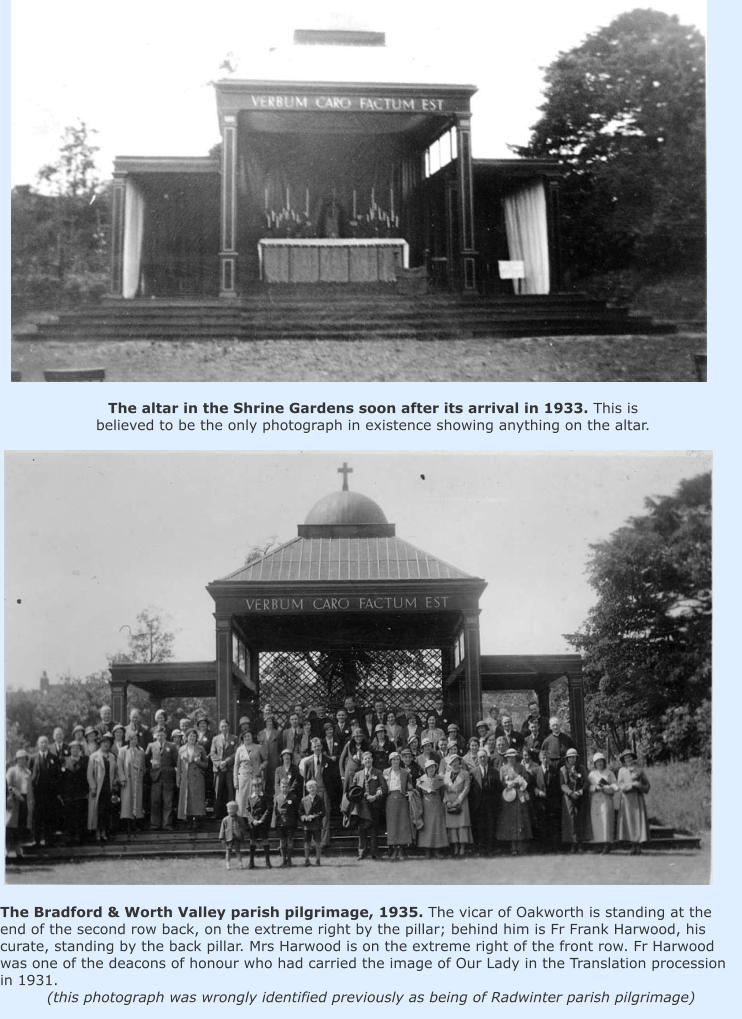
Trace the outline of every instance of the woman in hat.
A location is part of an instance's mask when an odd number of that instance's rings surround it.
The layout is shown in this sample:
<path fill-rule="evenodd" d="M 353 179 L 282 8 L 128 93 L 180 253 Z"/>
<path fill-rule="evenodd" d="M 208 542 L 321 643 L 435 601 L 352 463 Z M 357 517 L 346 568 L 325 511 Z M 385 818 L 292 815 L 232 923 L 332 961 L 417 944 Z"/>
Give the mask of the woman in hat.
<path fill-rule="evenodd" d="M 235 798 L 238 804 L 240 817 L 244 817 L 246 802 L 251 792 L 252 780 L 256 777 L 262 778 L 265 766 L 265 758 L 263 748 L 256 744 L 251 730 L 247 727 L 241 735 L 242 742 L 235 752 L 233 774 L 233 778 L 235 790 Z"/>
<path fill-rule="evenodd" d="M 408 745 L 402 748 L 400 752 L 402 768 L 409 772 L 413 787 L 416 786 L 417 780 L 421 777 L 423 773 L 421 768 L 417 762 L 415 748 Z"/>
<path fill-rule="evenodd" d="M 133 728 L 129 732 L 128 745 L 121 749 L 117 756 L 117 773 L 120 792 L 120 818 L 125 821 L 129 835 L 135 825 L 140 826 L 144 815 L 144 798 L 145 750 L 139 746 L 139 731 Z"/>
<path fill-rule="evenodd" d="M 587 776 L 584 768 L 578 760 L 578 751 L 574 748 L 569 748 L 566 753 L 564 765 L 560 769 L 560 783 L 562 794 L 562 826 L 561 839 L 563 845 L 569 845 L 572 853 L 581 851 L 583 843 L 591 840 L 589 802 Z"/>
<path fill-rule="evenodd" d="M 431 757 L 425 762 L 423 775 L 417 780 L 417 787 L 422 797 L 423 827 L 418 831 L 417 842 L 418 847 L 425 849 L 428 858 L 432 858 L 435 852 L 440 852 L 448 848 L 449 843 L 446 825 L 446 814 L 442 797 L 444 779 L 438 772 L 438 763 Z"/>
<path fill-rule="evenodd" d="M 88 754 L 88 750 L 85 739 L 85 727 L 80 723 L 78 723 L 73 726 L 72 731 L 71 741 L 78 742 L 80 745 L 83 758 L 87 758 Z"/>
<path fill-rule="evenodd" d="M 125 727 L 122 723 L 117 723 L 110 732 L 112 732 L 113 742 L 111 748 L 111 752 L 117 757 L 126 748 Z"/>
<path fill-rule="evenodd" d="M 31 774 L 28 755 L 26 749 L 19 749 L 15 755 L 15 763 L 9 767 L 6 773 L 6 845 L 9 852 L 14 852 L 16 859 L 23 856 L 22 843 L 29 837 L 29 797 L 31 786 Z"/>
<path fill-rule="evenodd" d="M 65 831 L 71 844 L 83 844 L 85 837 L 88 801 L 87 761 L 83 754 L 83 745 L 74 739 L 69 745 L 69 753 L 62 763 L 60 778 L 60 790 L 63 806 Z"/>
<path fill-rule="evenodd" d="M 468 798 L 471 778 L 469 772 L 463 767 L 461 758 L 456 752 L 447 758 L 447 769 L 443 777 L 443 794 L 448 842 L 453 856 L 464 857 L 467 846 L 473 843 Z"/>
<path fill-rule="evenodd" d="M 203 750 L 207 761 L 207 769 L 205 773 L 205 789 L 206 803 L 210 809 L 213 809 L 214 801 L 214 775 L 212 762 L 210 754 L 213 735 L 210 726 L 210 719 L 205 715 L 200 715 L 196 720 L 197 741 Z"/>
<path fill-rule="evenodd" d="M 620 754 L 621 767 L 618 772 L 617 785 L 620 794 L 617 830 L 617 841 L 631 843 L 631 855 L 640 855 L 641 846 L 649 840 L 649 828 L 645 800 L 650 784 L 643 770 L 639 765 L 633 750 L 627 749 Z"/>
<path fill-rule="evenodd" d="M 408 794 L 413 787 L 409 772 L 401 767 L 401 756 L 396 750 L 389 753 L 389 767 L 382 773 L 389 789 L 386 801 L 387 858 L 394 860 L 406 859 L 407 848 L 413 841 L 413 837 L 408 800 Z"/>
<path fill-rule="evenodd" d="M 530 796 L 528 792 L 528 778 L 521 763 L 517 763 L 518 753 L 514 747 L 508 747 L 504 755 L 505 763 L 500 766 L 499 773 L 502 789 L 500 809 L 497 820 L 496 837 L 499 841 L 510 843 L 511 855 L 520 855 L 532 838 L 532 831 L 530 805 Z"/>
<path fill-rule="evenodd" d="M 427 718 L 427 726 L 423 731 L 421 735 L 421 742 L 427 739 L 432 742 L 433 746 L 437 746 L 440 739 L 445 737 L 445 733 L 442 729 L 438 727 L 436 713 L 430 712 Z"/>
<path fill-rule="evenodd" d="M 208 759 L 203 747 L 198 741 L 197 729 L 192 727 L 186 733 L 186 743 L 179 749 L 176 776 L 178 788 L 178 820 L 187 821 L 192 831 L 197 831 L 200 818 L 205 815 L 206 775 L 208 768 Z"/>
<path fill-rule="evenodd" d="M 615 824 L 614 795 L 618 789 L 616 777 L 612 771 L 608 769 L 605 755 L 601 752 L 596 752 L 593 756 L 593 768 L 588 775 L 588 784 L 590 803 L 590 820 L 592 832 L 592 842 L 597 845 L 602 845 L 602 854 L 609 853 L 614 840 Z"/>
<path fill-rule="evenodd" d="M 100 737 L 100 745 L 88 758 L 87 776 L 89 793 L 87 826 L 89 831 L 95 832 L 96 837 L 102 842 L 107 841 L 111 829 L 112 799 L 118 792 L 116 765 L 116 758 L 111 751 L 112 741 L 111 733 L 103 733 Z"/>
<path fill-rule="evenodd" d="M 98 750 L 99 746 L 99 735 L 97 729 L 89 725 L 84 732 L 86 755 L 88 758 Z"/>
<path fill-rule="evenodd" d="M 386 724 L 379 723 L 376 727 L 376 734 L 370 748 L 373 758 L 373 766 L 378 770 L 382 771 L 388 767 L 389 760 L 389 756 L 396 748 L 396 744 L 389 738 Z"/>

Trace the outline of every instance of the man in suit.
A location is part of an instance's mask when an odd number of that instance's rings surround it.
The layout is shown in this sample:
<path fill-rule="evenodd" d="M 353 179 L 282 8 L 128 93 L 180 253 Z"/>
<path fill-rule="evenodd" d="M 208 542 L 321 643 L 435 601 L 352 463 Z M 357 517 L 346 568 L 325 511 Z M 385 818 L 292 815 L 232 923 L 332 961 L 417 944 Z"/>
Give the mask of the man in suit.
<path fill-rule="evenodd" d="M 517 732 L 514 728 L 512 718 L 504 714 L 501 719 L 501 724 L 504 738 L 507 740 L 507 749 L 514 748 L 519 754 L 522 748 L 524 738 L 521 733 Z"/>
<path fill-rule="evenodd" d="M 112 716 L 112 711 L 109 705 L 102 705 L 99 710 L 99 720 L 94 727 L 99 737 L 104 733 L 109 733 L 113 731 L 114 720 Z"/>
<path fill-rule="evenodd" d="M 149 770 L 150 786 L 150 823 L 152 828 L 160 830 L 164 829 L 169 831 L 173 829 L 173 810 L 176 786 L 176 773 L 178 762 L 178 750 L 174 744 L 167 741 L 166 730 L 162 727 L 157 727 L 153 735 L 153 739 L 145 750 L 145 761 Z"/>
<path fill-rule="evenodd" d="M 64 739 L 64 734 L 63 730 L 59 725 L 53 728 L 52 739 L 49 747 L 50 752 L 56 755 L 61 766 L 63 762 L 64 758 L 68 756 L 69 752 L 69 745 Z"/>
<path fill-rule="evenodd" d="M 311 741 L 311 754 L 301 761 L 299 768 L 305 788 L 310 780 L 314 780 L 317 784 L 317 795 L 321 796 L 324 804 L 324 814 L 322 820 L 321 844 L 323 849 L 328 849 L 330 842 L 330 827 L 331 801 L 330 794 L 333 784 L 333 762 L 323 753 L 323 741 L 315 736 Z"/>
<path fill-rule="evenodd" d="M 227 803 L 234 799 L 235 795 L 233 780 L 233 771 L 234 761 L 237 745 L 236 738 L 229 733 L 229 725 L 226 719 L 222 719 L 219 723 L 218 732 L 211 741 L 209 755 L 212 765 L 214 792 L 214 815 L 218 818 L 225 816 Z"/>
<path fill-rule="evenodd" d="M 340 708 L 336 713 L 335 731 L 337 739 L 340 745 L 341 752 L 345 745 L 351 737 L 351 727 L 348 720 L 348 716 L 344 708 Z"/>
<path fill-rule="evenodd" d="M 481 855 L 491 855 L 495 845 L 496 822 L 501 792 L 501 784 L 498 772 L 485 749 L 481 747 L 477 753 L 476 765 L 471 769 L 471 780 L 469 796 L 469 805 L 475 846 Z"/>
<path fill-rule="evenodd" d="M 382 828 L 384 816 L 383 811 L 384 800 L 387 793 L 387 785 L 381 771 L 373 766 L 373 754 L 369 751 L 365 751 L 362 756 L 362 767 L 353 777 L 349 798 L 352 804 L 351 815 L 357 818 L 359 840 L 358 849 L 358 860 L 365 858 L 369 851 L 372 859 L 377 858 L 378 836 Z"/>
<path fill-rule="evenodd" d="M 59 759 L 51 752 L 48 737 L 42 734 L 37 741 L 37 751 L 31 763 L 31 785 L 33 793 L 33 831 L 35 845 L 45 845 L 54 830 L 59 805 L 58 798 L 60 782 L 61 767 Z"/>
<path fill-rule="evenodd" d="M 309 736 L 305 726 L 301 722 L 301 718 L 298 712 L 295 710 L 290 713 L 288 725 L 281 733 L 280 740 L 280 750 L 287 749 L 292 752 L 293 763 L 297 765 L 309 752 Z"/>
<path fill-rule="evenodd" d="M 131 709 L 129 717 L 129 722 L 125 730 L 125 739 L 128 744 L 132 733 L 136 733 L 138 737 L 138 745 L 141 747 L 147 747 L 152 741 L 152 736 L 150 731 L 141 720 L 141 712 L 137 707 Z"/>
<path fill-rule="evenodd" d="M 533 734 L 531 727 L 532 722 L 536 723 L 538 737 L 541 742 L 545 739 L 549 732 L 549 724 L 547 719 L 541 716 L 539 703 L 536 699 L 528 703 L 529 713 L 522 726 L 521 733 L 526 737 Z"/>

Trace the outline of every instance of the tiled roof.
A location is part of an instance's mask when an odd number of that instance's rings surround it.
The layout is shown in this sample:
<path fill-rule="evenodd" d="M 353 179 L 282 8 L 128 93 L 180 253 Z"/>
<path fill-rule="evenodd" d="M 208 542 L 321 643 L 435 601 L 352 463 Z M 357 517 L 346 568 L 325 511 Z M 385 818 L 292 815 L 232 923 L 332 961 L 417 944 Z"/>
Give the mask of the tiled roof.
<path fill-rule="evenodd" d="M 396 537 L 350 538 L 304 538 L 298 537 L 222 579 L 226 581 L 241 582 L 354 581 L 389 581 L 471 579 L 470 575 Z"/>

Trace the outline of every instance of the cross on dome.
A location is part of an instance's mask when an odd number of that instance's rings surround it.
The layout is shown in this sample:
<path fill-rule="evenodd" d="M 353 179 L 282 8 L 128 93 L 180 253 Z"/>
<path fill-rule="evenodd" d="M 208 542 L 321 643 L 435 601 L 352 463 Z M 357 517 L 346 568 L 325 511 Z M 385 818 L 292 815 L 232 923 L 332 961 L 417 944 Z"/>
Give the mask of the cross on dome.
<path fill-rule="evenodd" d="M 349 467 L 346 462 L 343 462 L 342 466 L 337 469 L 337 473 L 343 474 L 343 478 L 342 491 L 349 491 L 348 480 L 348 475 L 353 472 L 353 468 Z"/>

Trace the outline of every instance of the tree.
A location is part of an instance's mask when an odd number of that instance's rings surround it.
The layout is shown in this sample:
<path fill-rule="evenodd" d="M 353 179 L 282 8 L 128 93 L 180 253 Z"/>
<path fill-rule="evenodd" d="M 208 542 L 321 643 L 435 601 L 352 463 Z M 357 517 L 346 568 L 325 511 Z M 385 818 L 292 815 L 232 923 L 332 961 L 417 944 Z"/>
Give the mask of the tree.
<path fill-rule="evenodd" d="M 607 270 L 640 267 L 657 273 L 702 268 L 705 255 L 705 40 L 695 28 L 681 25 L 677 17 L 651 10 L 638 9 L 618 16 L 611 24 L 588 36 L 581 45 L 560 54 L 545 71 L 545 101 L 528 146 L 516 150 L 523 156 L 558 159 L 565 169 L 562 197 L 563 240 L 570 264 L 580 274 L 590 275 L 597 267 Z"/>
<path fill-rule="evenodd" d="M 8 690 L 6 696 L 6 750 L 8 754 L 23 746 L 30 746 L 42 733 L 51 736 L 54 726 L 61 726 L 67 739 L 71 734 L 73 725 L 79 723 L 85 726 L 98 722 L 100 705 L 110 702 L 110 689 L 107 671 L 101 671 L 83 678 L 67 675 L 44 690 Z"/>
<path fill-rule="evenodd" d="M 605 541 L 592 546 L 586 572 L 598 598 L 581 630 L 565 637 L 585 656 L 587 721 L 596 744 L 616 748 L 632 736 L 652 758 L 683 757 L 708 750 L 710 734 L 709 702 L 711 687 L 711 483 L 709 473 L 682 482 L 673 495 L 646 500 L 647 514 L 631 519 Z"/>
<path fill-rule="evenodd" d="M 147 607 L 137 615 L 134 628 L 127 626 L 121 628 L 129 630 L 128 651 L 111 656 L 110 662 L 126 662 L 153 663 L 169 661 L 174 657 L 175 632 L 169 628 L 171 622 L 163 610 L 156 607 Z"/>
<path fill-rule="evenodd" d="M 27 185 L 14 188 L 11 195 L 12 271 L 12 292 L 16 305 L 54 306 L 68 299 L 76 300 L 105 293 L 109 255 L 110 189 L 100 183 L 95 160 L 98 149 L 93 143 L 94 131 L 83 122 L 65 128 L 56 160 L 42 167 L 37 176 L 39 191 Z"/>

